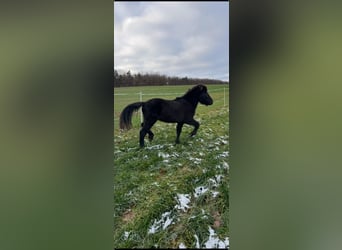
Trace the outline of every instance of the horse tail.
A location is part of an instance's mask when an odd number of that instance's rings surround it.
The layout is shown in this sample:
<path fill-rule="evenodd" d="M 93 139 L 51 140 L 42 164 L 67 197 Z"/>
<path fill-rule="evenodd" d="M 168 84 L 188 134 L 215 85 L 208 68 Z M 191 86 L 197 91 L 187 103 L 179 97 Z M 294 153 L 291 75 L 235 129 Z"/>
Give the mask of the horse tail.
<path fill-rule="evenodd" d="M 132 126 L 132 125 L 131 121 L 133 112 L 138 110 L 143 104 L 145 102 L 135 102 L 137 103 L 133 103 L 125 107 L 123 111 L 121 112 L 120 117 L 120 129 L 125 129 L 129 130 Z"/>

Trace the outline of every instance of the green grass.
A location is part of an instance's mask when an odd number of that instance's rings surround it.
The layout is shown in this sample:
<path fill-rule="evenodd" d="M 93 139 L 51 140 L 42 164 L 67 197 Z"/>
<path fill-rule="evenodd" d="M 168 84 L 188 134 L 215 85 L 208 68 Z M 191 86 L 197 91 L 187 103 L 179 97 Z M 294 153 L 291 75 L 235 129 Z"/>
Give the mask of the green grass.
<path fill-rule="evenodd" d="M 118 120 L 113 121 L 116 123 L 114 134 L 114 248 L 178 248 L 182 242 L 187 248 L 196 247 L 195 234 L 199 239 L 199 244 L 203 249 L 209 236 L 208 226 L 214 229 L 218 237 L 222 240 L 229 236 L 229 181 L 228 158 L 229 148 L 228 89 L 226 85 L 226 106 L 223 106 L 223 85 L 216 86 L 208 85 L 209 92 L 215 103 L 211 106 L 198 105 L 195 117 L 201 124 L 196 137 L 189 137 L 192 127 L 185 125 L 180 138 L 181 143 L 176 145 L 174 141 L 176 136 L 175 124 L 170 124 L 158 122 L 151 128 L 155 135 L 153 142 L 146 141 L 146 147 L 142 149 L 139 148 L 138 136 L 140 127 L 140 115 L 134 115 L 133 126 L 131 130 L 123 132 L 118 129 Z M 159 86 L 155 87 L 136 87 L 115 89 L 115 93 L 130 93 L 130 96 L 115 96 L 115 115 L 113 119 L 117 119 L 122 109 L 127 105 L 133 102 L 139 101 L 139 95 L 132 95 L 141 91 L 145 93 L 184 93 L 190 86 Z M 159 221 L 164 212 L 170 212 L 173 223 L 164 229 L 159 229 L 153 235 L 148 232 L 155 220 Z M 189 208 L 185 211 L 175 208 L 178 203 L 176 199 L 177 194 L 188 194 L 190 198 Z M 195 198 L 194 193 L 196 188 L 201 186 L 208 188 L 207 192 Z M 178 95 L 162 96 L 166 99 L 174 99 Z M 160 96 L 144 96 L 144 100 Z M 220 183 L 214 178 L 221 176 Z M 215 198 L 212 192 L 219 192 Z M 125 233 L 129 232 L 129 236 L 125 238 Z"/>

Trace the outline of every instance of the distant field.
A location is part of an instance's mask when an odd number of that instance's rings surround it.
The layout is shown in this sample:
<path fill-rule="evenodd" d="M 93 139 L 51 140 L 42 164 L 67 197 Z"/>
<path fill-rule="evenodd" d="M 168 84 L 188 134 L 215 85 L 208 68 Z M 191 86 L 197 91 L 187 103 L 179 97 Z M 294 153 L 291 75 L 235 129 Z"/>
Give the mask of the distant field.
<path fill-rule="evenodd" d="M 174 145 L 176 134 L 175 124 L 170 124 L 158 122 L 152 127 L 155 137 L 152 142 L 146 141 L 146 146 L 143 150 L 139 148 L 138 136 L 140 128 L 140 113 L 134 115 L 133 129 L 123 132 L 118 129 L 118 122 L 119 114 L 125 106 L 139 100 L 138 92 L 142 91 L 151 96 L 143 96 L 143 101 L 156 97 L 171 99 L 184 94 L 191 86 L 186 86 L 162 86 L 121 88 L 115 89 L 114 94 L 128 94 L 114 97 L 114 201 L 114 247 L 119 248 L 176 248 L 184 246 L 188 248 L 206 248 L 227 247 L 229 243 L 229 166 L 228 162 L 229 150 L 229 115 L 228 102 L 229 90 L 227 85 L 208 85 L 209 93 L 214 98 L 214 104 L 210 106 L 199 105 L 196 111 L 195 119 L 199 121 L 201 125 L 196 136 L 192 138 L 188 136 L 193 128 L 185 124 L 180 138 L 181 144 Z M 226 96 L 224 105 L 224 86 Z"/>

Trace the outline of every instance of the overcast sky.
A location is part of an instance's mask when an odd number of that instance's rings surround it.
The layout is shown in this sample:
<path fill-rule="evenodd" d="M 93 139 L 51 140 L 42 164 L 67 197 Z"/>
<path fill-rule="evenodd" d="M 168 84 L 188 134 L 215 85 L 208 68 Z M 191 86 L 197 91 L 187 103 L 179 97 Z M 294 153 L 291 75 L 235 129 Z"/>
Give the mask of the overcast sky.
<path fill-rule="evenodd" d="M 114 2 L 114 67 L 121 73 L 129 70 L 133 73 L 158 73 L 170 76 L 219 79 L 229 81 L 229 1 L 225 2 Z"/>

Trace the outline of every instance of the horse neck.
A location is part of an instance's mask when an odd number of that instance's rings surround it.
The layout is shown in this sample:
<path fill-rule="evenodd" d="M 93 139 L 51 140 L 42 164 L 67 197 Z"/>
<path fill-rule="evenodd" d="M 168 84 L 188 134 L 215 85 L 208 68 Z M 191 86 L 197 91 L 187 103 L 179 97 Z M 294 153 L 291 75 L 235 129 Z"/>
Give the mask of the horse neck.
<path fill-rule="evenodd" d="M 195 109 L 196 109 L 199 101 L 198 100 L 198 99 L 190 95 L 185 95 L 183 98 L 189 102 L 191 103 L 194 108 Z"/>

